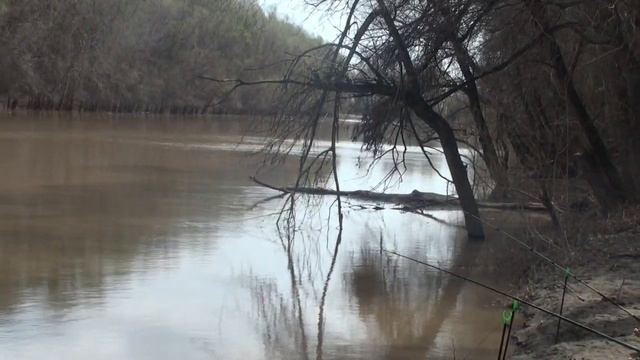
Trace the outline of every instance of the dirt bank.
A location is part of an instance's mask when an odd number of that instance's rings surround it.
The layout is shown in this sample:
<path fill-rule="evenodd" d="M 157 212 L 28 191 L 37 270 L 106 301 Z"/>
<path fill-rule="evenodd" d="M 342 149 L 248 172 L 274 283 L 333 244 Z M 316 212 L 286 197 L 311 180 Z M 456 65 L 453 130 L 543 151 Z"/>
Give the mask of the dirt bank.
<path fill-rule="evenodd" d="M 616 231 L 612 234 L 586 236 L 571 258 L 571 271 L 590 285 L 615 300 L 636 316 L 640 318 L 640 223 L 622 232 Z M 640 355 L 619 345 L 567 323 L 561 325 L 557 344 L 555 340 L 557 320 L 532 309 L 523 309 L 525 319 L 512 339 L 517 345 L 512 359 L 638 359 Z M 634 334 L 634 328 L 640 328 L 640 324 L 634 318 L 575 280 L 570 280 L 565 300 L 564 311 L 565 316 L 627 343 L 640 348 L 640 337 Z M 527 287 L 525 298 L 550 310 L 559 311 L 564 276 L 558 271 L 550 271 L 542 280 L 534 280 Z"/>

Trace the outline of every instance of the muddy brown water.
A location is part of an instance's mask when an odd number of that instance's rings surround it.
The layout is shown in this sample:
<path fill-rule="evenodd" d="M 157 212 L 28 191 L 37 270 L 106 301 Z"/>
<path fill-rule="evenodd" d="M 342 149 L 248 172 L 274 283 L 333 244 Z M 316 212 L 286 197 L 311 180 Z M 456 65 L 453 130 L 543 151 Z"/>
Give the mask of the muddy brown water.
<path fill-rule="evenodd" d="M 277 184 L 290 184 L 296 175 L 295 155 L 276 168 L 260 168 L 261 157 L 250 156 L 264 139 L 246 134 L 247 119 L 221 117 L 212 119 L 130 116 L 0 115 L 0 359 L 480 359 L 494 359 L 500 335 L 500 312 L 494 296 L 481 289 L 381 252 L 381 246 L 450 268 L 459 268 L 475 259 L 477 244 L 469 244 L 460 228 L 461 214 L 455 211 L 432 211 L 433 219 L 392 210 L 361 209 L 366 202 L 346 200 L 343 236 L 332 272 L 331 265 L 335 251 L 336 229 L 333 199 L 321 198 L 298 208 L 298 232 L 290 252 L 286 251 L 275 225 L 281 199 L 252 206 L 275 192 L 254 184 L 247 178 L 259 171 L 261 177 Z M 391 160 L 386 158 L 369 170 L 370 156 L 363 155 L 356 144 L 340 142 L 339 173 L 343 189 L 372 188 L 391 170 Z M 414 189 L 446 193 L 447 183 L 429 170 L 417 149 L 409 148 L 403 181 L 388 186 L 388 191 L 408 192 Z M 482 265 L 463 272 L 482 278 Z M 434 161 L 445 172 L 443 159 L 434 154 Z"/>

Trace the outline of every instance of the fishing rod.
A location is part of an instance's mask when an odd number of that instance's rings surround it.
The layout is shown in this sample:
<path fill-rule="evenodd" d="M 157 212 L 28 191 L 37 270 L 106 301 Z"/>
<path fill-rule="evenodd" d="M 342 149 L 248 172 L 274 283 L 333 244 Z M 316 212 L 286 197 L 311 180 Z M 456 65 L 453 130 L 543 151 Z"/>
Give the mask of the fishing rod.
<path fill-rule="evenodd" d="M 627 343 L 610 336 L 588 326 L 546 309 L 513 295 L 507 293 L 492 286 L 481 283 L 478 281 L 462 275 L 453 272 L 429 263 L 389 250 L 383 249 L 383 251 L 396 256 L 434 269 L 459 279 L 469 282 L 493 292 L 524 304 L 544 313 L 552 316 L 597 335 L 626 348 L 640 353 L 640 348 Z"/>
<path fill-rule="evenodd" d="M 564 267 L 548 256 L 538 251 L 531 245 L 530 245 L 498 227 L 483 220 L 479 217 L 464 211 L 463 212 L 484 224 L 505 235 L 519 244 L 535 255 L 562 271 L 582 285 L 599 295 L 604 300 L 614 305 L 640 323 L 640 317 L 639 317 L 613 299 L 606 295 L 601 291 L 579 278 L 573 272 L 569 271 L 567 267 Z"/>

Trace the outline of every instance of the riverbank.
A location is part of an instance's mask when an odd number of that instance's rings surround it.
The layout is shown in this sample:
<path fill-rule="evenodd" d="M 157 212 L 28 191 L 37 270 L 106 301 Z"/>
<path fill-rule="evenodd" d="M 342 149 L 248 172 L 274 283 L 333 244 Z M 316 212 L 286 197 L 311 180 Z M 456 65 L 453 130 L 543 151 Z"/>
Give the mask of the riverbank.
<path fill-rule="evenodd" d="M 582 235 L 568 260 L 574 274 L 591 286 L 617 302 L 634 315 L 640 318 L 640 224 L 636 218 L 621 224 L 603 227 L 601 223 L 598 231 L 594 230 L 588 235 Z M 512 340 L 517 345 L 512 359 L 639 359 L 640 355 L 622 346 L 567 323 L 561 324 L 557 342 L 555 338 L 558 320 L 526 307 L 523 311 L 525 320 L 521 323 Z M 563 315 L 633 346 L 640 347 L 640 337 L 633 332 L 640 324 L 633 317 L 606 300 L 590 289 L 570 278 L 565 298 Z M 525 287 L 523 296 L 528 300 L 549 310 L 558 311 L 560 307 L 563 285 L 563 275 L 557 270 L 550 269 L 542 274 L 538 273 Z"/>

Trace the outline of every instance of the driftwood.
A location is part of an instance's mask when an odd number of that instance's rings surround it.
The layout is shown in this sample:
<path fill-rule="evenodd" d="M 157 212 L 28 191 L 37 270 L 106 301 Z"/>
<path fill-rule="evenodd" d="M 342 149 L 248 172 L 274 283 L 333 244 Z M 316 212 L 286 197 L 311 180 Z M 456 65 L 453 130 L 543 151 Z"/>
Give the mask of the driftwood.
<path fill-rule="evenodd" d="M 326 196 L 324 195 L 341 196 L 370 201 L 390 203 L 403 206 L 409 209 L 438 208 L 442 209 L 453 208 L 457 208 L 460 206 L 457 198 L 434 193 L 422 192 L 415 190 L 408 194 L 392 193 L 383 193 L 363 190 L 349 191 L 339 191 L 316 187 L 280 187 L 268 184 L 253 177 L 249 178 L 258 185 L 283 193 L 279 196 L 295 193 Z M 542 203 L 517 203 L 495 202 L 479 201 L 478 206 L 482 208 L 509 210 L 547 211 Z"/>

